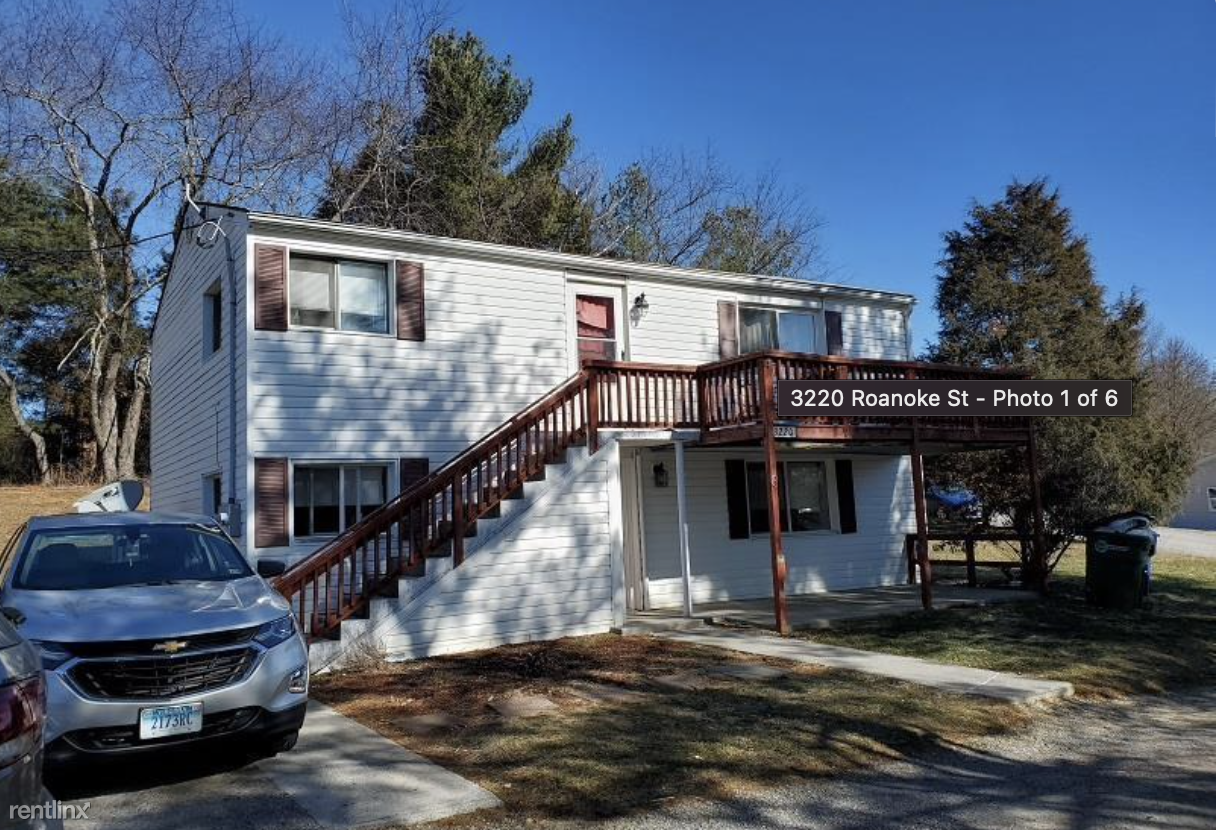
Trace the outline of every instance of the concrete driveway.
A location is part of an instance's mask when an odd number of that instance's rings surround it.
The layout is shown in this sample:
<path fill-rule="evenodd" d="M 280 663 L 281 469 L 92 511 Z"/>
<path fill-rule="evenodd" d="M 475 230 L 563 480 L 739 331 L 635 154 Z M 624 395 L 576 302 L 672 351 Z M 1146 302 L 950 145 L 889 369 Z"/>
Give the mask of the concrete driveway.
<path fill-rule="evenodd" d="M 1156 527 L 1155 530 L 1159 533 L 1158 552 L 1204 557 L 1215 558 L 1218 545 L 1218 534 L 1214 531 L 1208 531 L 1166 527 Z"/>
<path fill-rule="evenodd" d="M 47 787 L 60 799 L 89 804 L 87 820 L 70 822 L 73 830 L 301 830 L 332 830 L 406 825 L 431 821 L 499 805 L 499 800 L 489 792 L 407 750 L 320 704 L 312 703 L 297 747 L 287 754 L 251 763 L 233 748 L 157 756 L 138 762 L 113 762 L 72 770 L 51 777 Z"/>

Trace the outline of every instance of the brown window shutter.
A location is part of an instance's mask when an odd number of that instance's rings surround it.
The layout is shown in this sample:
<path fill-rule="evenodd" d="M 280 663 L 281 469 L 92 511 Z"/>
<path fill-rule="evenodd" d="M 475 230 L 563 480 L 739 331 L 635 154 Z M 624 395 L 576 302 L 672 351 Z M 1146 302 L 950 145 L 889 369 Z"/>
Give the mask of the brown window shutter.
<path fill-rule="evenodd" d="M 725 467 L 729 532 L 729 538 L 734 539 L 750 538 L 750 522 L 747 493 L 746 466 L 744 460 L 729 459 L 724 461 Z"/>
<path fill-rule="evenodd" d="M 288 461 L 284 458 L 255 458 L 255 548 L 286 546 L 289 542 L 287 517 L 288 501 Z"/>
<path fill-rule="evenodd" d="M 288 327 L 287 272 L 287 248 L 280 246 L 256 244 L 254 248 L 255 316 L 255 328 L 261 330 L 286 331 Z"/>
<path fill-rule="evenodd" d="M 429 474 L 429 458 L 404 457 L 399 460 L 400 492 L 406 492 L 409 488 Z"/>
<path fill-rule="evenodd" d="M 421 263 L 398 260 L 395 265 L 397 321 L 397 337 L 402 340 L 425 341 L 424 270 Z"/>
<path fill-rule="evenodd" d="M 718 305 L 718 330 L 720 359 L 726 359 L 738 356 L 739 352 L 738 324 L 737 319 L 737 303 L 719 300 Z"/>
<path fill-rule="evenodd" d="M 854 491 L 852 461 L 848 459 L 837 459 L 835 463 L 835 472 L 840 530 L 843 534 L 857 532 L 857 516 Z"/>
<path fill-rule="evenodd" d="M 826 350 L 828 355 L 843 355 L 842 313 L 837 311 L 825 311 L 825 317 L 826 333 L 827 337 Z"/>

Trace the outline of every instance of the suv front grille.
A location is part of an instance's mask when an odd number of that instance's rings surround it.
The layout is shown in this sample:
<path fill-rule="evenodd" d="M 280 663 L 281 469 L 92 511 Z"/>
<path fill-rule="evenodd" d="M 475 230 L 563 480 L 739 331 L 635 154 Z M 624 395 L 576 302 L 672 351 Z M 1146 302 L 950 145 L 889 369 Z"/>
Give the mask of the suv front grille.
<path fill-rule="evenodd" d="M 74 681 L 85 694 L 98 698 L 127 699 L 150 699 L 169 698 L 205 692 L 231 685 L 245 678 L 255 661 L 257 653 L 252 647 L 240 647 L 170 656 L 82 661 L 72 668 L 71 675 Z"/>
<path fill-rule="evenodd" d="M 161 656 L 161 651 L 157 648 L 167 640 L 182 640 L 193 650 L 221 647 L 248 643 L 258 632 L 259 626 L 249 627 L 186 635 L 179 637 L 163 637 L 152 639 L 73 642 L 62 643 L 73 655 L 81 658 Z"/>

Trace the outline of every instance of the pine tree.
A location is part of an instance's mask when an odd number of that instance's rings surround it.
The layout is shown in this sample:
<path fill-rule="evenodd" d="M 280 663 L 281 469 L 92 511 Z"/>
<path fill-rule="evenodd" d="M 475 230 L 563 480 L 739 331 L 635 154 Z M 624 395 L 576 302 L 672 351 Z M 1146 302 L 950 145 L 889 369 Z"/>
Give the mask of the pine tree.
<path fill-rule="evenodd" d="M 939 338 L 928 357 L 938 361 L 991 368 L 1008 367 L 1027 371 L 1036 379 L 1133 379 L 1134 415 L 1130 418 L 1044 418 L 1037 423 L 1047 527 L 1055 562 L 1072 540 L 1104 515 L 1135 509 L 1162 516 L 1170 513 L 1185 489 L 1192 455 L 1181 436 L 1152 415 L 1149 380 L 1142 360 L 1146 309 L 1135 293 L 1109 304 L 1095 274 L 1086 239 L 1074 229 L 1071 213 L 1044 179 L 1010 184 L 1001 200 L 989 205 L 974 205 L 962 230 L 945 233 L 945 254 L 939 265 L 936 305 L 940 318 Z M 989 514 L 1009 516 L 1017 528 L 1030 533 L 1030 497 L 1021 460 L 1005 452 L 948 455 L 932 461 L 928 474 L 939 483 L 961 485 L 977 493 Z"/>
<path fill-rule="evenodd" d="M 590 209 L 563 180 L 576 145 L 571 116 L 525 143 L 513 138 L 532 96 L 532 84 L 514 74 L 510 59 L 495 58 L 476 35 L 448 33 L 434 37 L 419 77 L 425 104 L 388 159 L 371 147 L 365 148 L 352 167 L 333 176 L 318 215 L 343 221 L 381 225 L 452 237 L 581 252 L 589 248 Z M 348 192 L 356 181 L 362 187 L 354 199 Z"/>

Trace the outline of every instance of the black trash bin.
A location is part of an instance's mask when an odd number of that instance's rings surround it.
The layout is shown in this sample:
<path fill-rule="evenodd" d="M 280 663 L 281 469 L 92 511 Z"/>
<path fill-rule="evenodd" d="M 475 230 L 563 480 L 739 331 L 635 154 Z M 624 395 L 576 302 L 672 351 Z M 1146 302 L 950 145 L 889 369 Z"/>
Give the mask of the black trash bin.
<path fill-rule="evenodd" d="M 1143 513 L 1130 512 L 1108 517 L 1091 529 L 1086 536 L 1086 581 L 1088 602 L 1102 607 L 1120 609 L 1131 609 L 1139 607 L 1150 589 L 1151 568 L 1150 561 L 1155 552 L 1158 536 L 1152 527 L 1155 518 Z"/>

